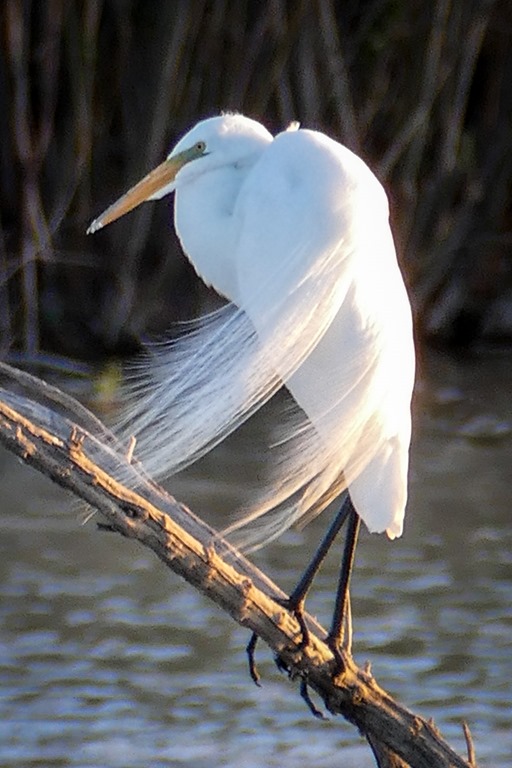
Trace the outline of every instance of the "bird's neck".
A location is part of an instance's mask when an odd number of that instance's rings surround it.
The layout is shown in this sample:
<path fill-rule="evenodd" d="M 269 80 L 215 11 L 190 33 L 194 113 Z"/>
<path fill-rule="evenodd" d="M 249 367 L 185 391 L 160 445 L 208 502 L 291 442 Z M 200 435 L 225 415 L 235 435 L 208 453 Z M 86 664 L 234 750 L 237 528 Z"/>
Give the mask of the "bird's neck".
<path fill-rule="evenodd" d="M 236 303 L 238 290 L 235 264 L 237 233 L 233 213 L 237 197 L 246 172 L 232 166 L 212 170 L 177 189 L 175 199 L 175 227 L 184 251 L 202 280 L 228 299 Z"/>

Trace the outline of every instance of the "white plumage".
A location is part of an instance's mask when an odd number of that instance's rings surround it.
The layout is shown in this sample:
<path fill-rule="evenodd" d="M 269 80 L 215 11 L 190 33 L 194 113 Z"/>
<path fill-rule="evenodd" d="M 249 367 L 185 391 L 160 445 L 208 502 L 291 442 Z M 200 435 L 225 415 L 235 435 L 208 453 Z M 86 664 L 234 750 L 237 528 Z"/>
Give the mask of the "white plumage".
<path fill-rule="evenodd" d="M 198 123 L 177 145 L 166 161 L 98 218 L 89 229 L 93 232 L 142 202 L 175 191 L 175 226 L 184 250 L 200 277 L 230 301 L 224 308 L 200 321 L 192 331 L 176 342 L 156 348 L 148 360 L 147 375 L 136 387 L 124 428 L 137 437 L 137 454 L 152 473 L 160 475 L 177 471 L 207 452 L 270 398 L 284 382 L 302 412 L 282 424 L 273 473 L 256 503 L 232 529 L 243 529 L 245 544 L 264 543 L 301 517 L 318 513 L 347 486 L 355 508 L 371 532 L 386 532 L 390 538 L 401 535 L 407 494 L 407 475 L 411 425 L 410 406 L 414 374 L 414 355 L 410 307 L 397 262 L 389 224 L 387 198 L 381 185 L 362 160 L 324 134 L 307 130 L 288 130 L 274 137 L 260 124 L 241 115 L 227 114 Z M 243 527 L 258 519 L 258 526 Z"/>

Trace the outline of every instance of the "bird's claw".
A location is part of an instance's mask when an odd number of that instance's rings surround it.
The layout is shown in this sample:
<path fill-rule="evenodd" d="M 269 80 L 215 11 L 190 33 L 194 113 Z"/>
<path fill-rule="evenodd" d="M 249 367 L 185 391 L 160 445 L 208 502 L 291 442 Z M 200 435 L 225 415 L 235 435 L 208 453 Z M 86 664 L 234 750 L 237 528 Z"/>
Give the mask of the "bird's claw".
<path fill-rule="evenodd" d="M 333 682 L 335 682 L 337 678 L 341 677 L 345 671 L 345 662 L 342 651 L 342 645 L 340 645 L 339 638 L 328 636 L 325 641 L 331 652 L 333 654 L 334 662 L 332 677 Z"/>
<path fill-rule="evenodd" d="M 258 639 L 258 635 L 255 633 L 253 633 L 246 647 L 246 651 L 248 659 L 249 671 L 251 678 L 257 687 L 261 687 L 260 680 L 260 676 L 258 672 L 254 656 L 256 646 Z"/>
<path fill-rule="evenodd" d="M 315 718 L 323 720 L 327 720 L 328 719 L 321 710 L 316 707 L 309 694 L 307 681 L 302 680 L 300 686 L 300 694 L 302 698 Z"/>
<path fill-rule="evenodd" d="M 275 601 L 283 607 L 290 611 L 296 619 L 299 625 L 301 634 L 301 639 L 298 648 L 301 652 L 309 644 L 310 636 L 308 628 L 304 618 L 303 602 L 292 601 L 288 598 L 280 598 Z M 249 671 L 252 681 L 259 687 L 261 687 L 260 679 L 255 660 L 255 650 L 258 639 L 257 633 L 253 633 L 246 647 L 246 651 L 248 659 Z M 277 667 L 282 671 L 287 669 L 284 665 L 280 665 L 276 658 Z"/>

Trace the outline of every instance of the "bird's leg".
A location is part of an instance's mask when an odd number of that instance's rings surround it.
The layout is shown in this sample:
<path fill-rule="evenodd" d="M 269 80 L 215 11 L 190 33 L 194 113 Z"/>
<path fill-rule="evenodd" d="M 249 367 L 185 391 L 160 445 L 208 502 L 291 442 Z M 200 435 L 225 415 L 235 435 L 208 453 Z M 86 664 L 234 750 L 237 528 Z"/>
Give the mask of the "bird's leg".
<path fill-rule="evenodd" d="M 346 498 L 323 539 L 297 585 L 289 597 L 279 601 L 282 605 L 293 613 L 299 624 L 302 634 L 300 648 L 306 647 L 309 642 L 309 632 L 304 617 L 304 605 L 307 594 L 315 577 L 333 542 L 347 518 L 354 510 L 349 494 Z M 248 658 L 250 675 L 255 684 L 259 686 L 260 677 L 258 673 L 254 655 L 258 637 L 254 632 L 246 648 Z"/>
<path fill-rule="evenodd" d="M 336 662 L 336 675 L 343 669 L 343 662 L 340 651 L 342 647 L 350 653 L 351 639 L 351 615 L 349 589 L 350 583 L 350 577 L 353 565 L 355 552 L 360 526 L 360 518 L 353 506 L 349 496 L 349 520 L 338 585 L 332 622 L 330 630 L 326 641 L 334 655 Z"/>
<path fill-rule="evenodd" d="M 309 641 L 309 633 L 304 618 L 304 605 L 306 597 L 313 581 L 333 542 L 350 512 L 353 508 L 349 495 L 348 494 L 339 511 L 336 515 L 331 525 L 316 551 L 311 561 L 304 572 L 299 582 L 293 591 L 283 603 L 289 610 L 293 612 L 300 626 L 302 634 L 301 647 L 306 647 Z"/>

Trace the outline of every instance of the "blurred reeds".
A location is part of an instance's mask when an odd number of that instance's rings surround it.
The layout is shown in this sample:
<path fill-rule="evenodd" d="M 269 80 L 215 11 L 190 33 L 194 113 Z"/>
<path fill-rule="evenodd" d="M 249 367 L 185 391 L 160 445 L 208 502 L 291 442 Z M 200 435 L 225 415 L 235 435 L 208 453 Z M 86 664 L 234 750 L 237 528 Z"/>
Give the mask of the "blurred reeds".
<path fill-rule="evenodd" d="M 120 225 L 87 239 L 84 233 L 89 220 L 163 157 L 178 136 L 199 119 L 225 109 L 244 111 L 277 132 L 291 120 L 328 132 L 363 156 L 388 188 L 399 255 L 412 296 L 420 333 L 462 345 L 485 335 L 512 336 L 511 193 L 512 166 L 512 4 L 503 0 L 434 0 L 430 3 L 405 3 L 400 0 L 270 0 L 258 3 L 247 0 L 80 0 L 3 0 L 1 5 L 0 102 L 4 116 L 0 123 L 0 345 L 3 353 L 16 348 L 30 358 L 43 350 L 90 360 L 130 350 L 144 335 L 164 332 L 174 320 L 192 314 L 206 295 L 180 252 L 170 224 L 169 204 L 146 205 Z"/>

